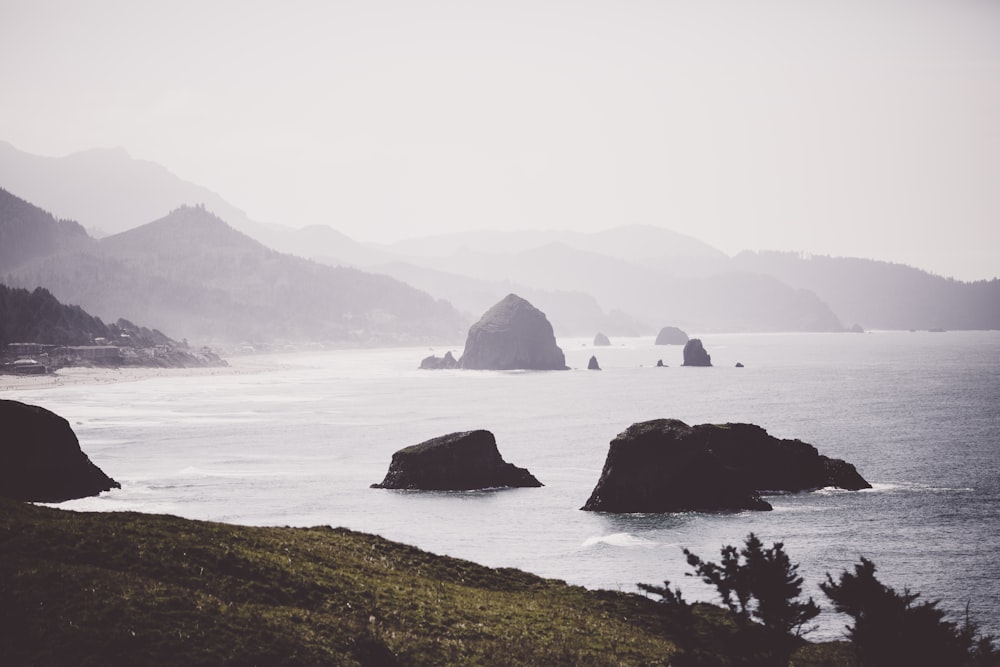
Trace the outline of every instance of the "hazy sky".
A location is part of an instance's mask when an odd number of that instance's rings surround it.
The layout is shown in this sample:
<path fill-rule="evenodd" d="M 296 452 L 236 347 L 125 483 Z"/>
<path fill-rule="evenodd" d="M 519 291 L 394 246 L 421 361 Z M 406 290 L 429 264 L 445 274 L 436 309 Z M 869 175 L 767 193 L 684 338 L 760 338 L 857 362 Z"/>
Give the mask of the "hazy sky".
<path fill-rule="evenodd" d="M 744 249 L 783 249 L 894 260 L 965 279 L 1000 276 L 1000 2 L 964 0 L 666 0 L 433 2 L 362 0 L 313 2 L 0 0 L 0 138 L 27 152 L 55 156 L 95 147 L 124 147 L 134 157 L 159 162 L 184 179 L 208 186 L 258 220 L 293 225 L 326 223 L 360 240 L 380 241 L 467 228 L 532 228 L 598 230 L 629 223 L 654 224 L 695 236 L 731 253 Z"/>

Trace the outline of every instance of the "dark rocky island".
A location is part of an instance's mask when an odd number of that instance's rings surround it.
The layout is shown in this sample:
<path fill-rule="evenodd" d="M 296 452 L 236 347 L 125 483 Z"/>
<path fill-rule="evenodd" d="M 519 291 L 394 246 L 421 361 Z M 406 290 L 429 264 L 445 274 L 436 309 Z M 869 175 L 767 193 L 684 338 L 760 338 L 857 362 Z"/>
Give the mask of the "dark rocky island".
<path fill-rule="evenodd" d="M 689 366 L 708 367 L 712 366 L 711 358 L 705 349 L 700 339 L 690 339 L 685 345 L 683 351 L 683 366 Z"/>
<path fill-rule="evenodd" d="M 67 420 L 41 407 L 10 400 L 0 400 L 0 496 L 17 500 L 37 502 L 57 502 L 96 495 L 114 488 L 120 488 L 120 484 L 103 473 L 81 450 L 77 438 Z"/>
<path fill-rule="evenodd" d="M 594 346 L 610 346 L 611 342 L 607 335 L 599 332 L 595 336 L 593 343 Z"/>
<path fill-rule="evenodd" d="M 470 327 L 460 364 L 462 368 L 484 370 L 566 370 L 564 353 L 557 345 L 552 327 L 543 313 L 521 297 L 514 294 L 509 294 L 485 313 L 479 321 Z"/>
<path fill-rule="evenodd" d="M 831 486 L 849 490 L 870 488 L 870 484 L 847 462 L 820 455 L 814 446 L 799 441 L 774 438 L 759 426 L 748 424 L 699 425 L 692 427 L 674 418 L 635 423 L 612 440 L 602 474 L 593 492 L 582 509 L 614 513 L 704 511 L 770 510 L 772 506 L 761 498 L 761 493 L 799 492 Z"/>
<path fill-rule="evenodd" d="M 588 370 L 601 370 L 601 368 L 596 357 L 592 355 L 588 363 Z"/>
<path fill-rule="evenodd" d="M 501 487 L 541 487 L 541 483 L 527 470 L 505 462 L 498 451 L 494 435 L 485 429 L 447 434 L 400 450 L 393 454 L 389 469 L 382 483 L 372 484 L 372 488 L 433 490 L 470 490 Z"/>
<path fill-rule="evenodd" d="M 668 326 L 661 329 L 655 340 L 655 345 L 683 345 L 688 342 L 689 338 L 687 333 L 676 327 Z"/>
<path fill-rule="evenodd" d="M 451 369 L 459 367 L 459 361 L 454 358 L 451 351 L 447 351 L 443 357 L 438 357 L 434 355 L 430 355 L 422 360 L 420 365 L 420 369 L 428 369 L 432 370 L 439 369 Z"/>

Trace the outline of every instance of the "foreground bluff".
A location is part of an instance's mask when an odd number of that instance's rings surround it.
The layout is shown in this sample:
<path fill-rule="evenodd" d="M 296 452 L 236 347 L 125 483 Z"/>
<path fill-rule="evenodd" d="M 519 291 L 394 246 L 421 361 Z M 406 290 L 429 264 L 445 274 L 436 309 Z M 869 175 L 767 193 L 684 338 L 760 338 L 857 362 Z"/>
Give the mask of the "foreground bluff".
<path fill-rule="evenodd" d="M 541 487 L 541 483 L 527 470 L 505 462 L 498 451 L 494 435 L 485 429 L 449 434 L 428 440 L 422 443 L 401 449 L 393 454 L 389 469 L 382 483 L 370 485 L 374 488 L 435 490 L 469 490 L 500 487 Z"/>
<path fill-rule="evenodd" d="M 0 400 L 0 496 L 24 501 L 43 502 L 56 502 L 96 495 L 112 488 L 120 488 L 120 484 L 103 473 L 81 450 L 78 441 L 67 420 L 43 408 L 10 400 Z"/>
<path fill-rule="evenodd" d="M 460 364 L 462 368 L 485 370 L 510 370 L 517 369 L 540 370 L 566 370 L 565 357 L 555 340 L 553 329 L 544 314 L 524 299 L 514 294 L 509 294 L 485 313 L 479 321 L 470 327 Z"/>
<path fill-rule="evenodd" d="M 582 509 L 617 513 L 734 510 L 770 510 L 771 506 L 759 496 L 767 492 L 796 492 L 831 486 L 852 490 L 871 488 L 851 464 L 819 455 L 815 447 L 797 440 L 776 439 L 758 426 L 747 424 L 700 425 L 692 427 L 678 420 L 662 419 L 633 424 L 612 441 L 602 474 L 592 494 Z"/>

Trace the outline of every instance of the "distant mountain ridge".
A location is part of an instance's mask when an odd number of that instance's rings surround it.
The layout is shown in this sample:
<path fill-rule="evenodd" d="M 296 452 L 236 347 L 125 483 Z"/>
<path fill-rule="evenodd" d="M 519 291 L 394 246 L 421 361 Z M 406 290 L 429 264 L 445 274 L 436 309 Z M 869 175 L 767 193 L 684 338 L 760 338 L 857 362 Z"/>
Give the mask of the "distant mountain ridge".
<path fill-rule="evenodd" d="M 163 218 L 134 229 L 96 241 L 84 235 L 76 246 L 53 244 L 53 252 L 25 262 L 0 264 L 0 275 L 7 284 L 31 289 L 43 285 L 64 302 L 76 303 L 104 317 L 122 316 L 188 337 L 213 341 L 334 341 L 342 343 L 407 343 L 460 340 L 464 322 L 452 306 L 394 279 L 349 268 L 335 268 L 273 251 L 235 230 L 203 207 L 182 207 Z M 0 217 L 0 229 L 16 229 L 10 221 Z"/>
<path fill-rule="evenodd" d="M 822 256 L 804 256 L 797 253 L 771 252 L 743 252 L 733 259 L 733 264 L 743 270 L 771 276 L 786 283 L 799 285 L 814 292 L 830 305 L 848 323 L 856 323 L 868 329 L 1000 329 L 1000 279 L 968 283 L 941 277 L 909 266 L 873 260 Z"/>
<path fill-rule="evenodd" d="M 298 229 L 256 222 L 211 191 L 176 177 L 160 165 L 133 159 L 122 149 L 86 151 L 62 158 L 34 157 L 0 141 L 0 183 L 61 216 L 78 218 L 90 227 L 112 230 L 134 227 L 187 203 L 201 203 L 236 229 L 275 250 L 337 267 L 354 267 L 392 275 L 438 297 L 455 301 L 470 320 L 509 290 L 532 295 L 534 302 L 550 304 L 552 325 L 564 335 L 594 335 L 590 329 L 650 333 L 667 324 L 681 325 L 695 331 L 837 331 L 856 323 L 867 329 L 959 328 L 998 328 L 998 281 L 964 283 L 941 278 L 916 269 L 871 260 L 828 258 L 803 264 L 777 259 L 782 253 L 743 253 L 733 258 L 693 238 L 651 225 L 629 225 L 594 233 L 566 231 L 477 231 L 419 237 L 386 245 L 362 244 L 321 223 Z M 227 305 L 226 290 L 240 288 L 222 280 L 214 294 L 168 271 L 161 271 L 160 309 L 181 315 L 192 298 L 236 311 L 248 307 L 246 303 Z M 105 279 L 111 282 L 143 281 L 143 268 L 109 252 L 76 259 L 84 273 L 116 261 L 123 274 Z M 42 278 L 54 281 L 52 288 L 98 289 L 50 267 Z M 123 305 L 128 301 L 128 288 L 122 285 L 115 295 L 89 296 Z M 36 251 L 22 250 L 16 254 L 23 261 Z"/>

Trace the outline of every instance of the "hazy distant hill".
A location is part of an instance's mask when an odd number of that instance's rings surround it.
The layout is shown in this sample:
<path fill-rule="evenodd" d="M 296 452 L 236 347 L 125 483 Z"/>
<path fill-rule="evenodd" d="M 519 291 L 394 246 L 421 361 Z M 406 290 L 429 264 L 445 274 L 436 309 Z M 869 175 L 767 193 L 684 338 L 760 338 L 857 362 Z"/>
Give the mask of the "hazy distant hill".
<path fill-rule="evenodd" d="M 209 189 L 182 179 L 157 163 L 133 158 L 123 149 L 93 149 L 61 157 L 45 157 L 23 152 L 6 142 L 0 140 L 0 184 L 42 208 L 78 221 L 86 228 L 101 236 L 127 231 L 183 205 L 201 204 L 218 215 L 234 228 L 276 250 L 309 258 L 325 257 L 333 258 L 333 263 L 362 267 L 370 263 L 390 261 L 392 257 L 384 251 L 366 247 L 327 227 L 315 225 L 299 229 L 282 225 L 262 223 L 249 218 L 246 213 Z"/>
<path fill-rule="evenodd" d="M 221 219 L 201 207 L 181 207 L 162 219 L 132 230 L 13 267 L 0 264 L 0 272 L 10 284 L 25 287 L 45 286 L 65 302 L 79 303 L 93 313 L 109 317 L 120 315 L 192 338 L 237 341 L 247 340 L 332 341 L 367 343 L 461 339 L 464 323 L 452 306 L 389 277 L 366 273 L 355 269 L 331 267 L 273 251 L 228 226 Z"/>
<path fill-rule="evenodd" d="M 782 281 L 812 290 L 831 306 L 846 324 L 856 323 L 867 329 L 1000 329 L 1000 279 L 967 283 L 937 276 L 909 266 L 865 259 L 818 256 L 805 257 L 796 253 L 772 252 L 744 252 L 733 259 L 733 264 L 740 269 L 773 276 Z"/>
<path fill-rule="evenodd" d="M 540 290 L 576 292 L 592 295 L 602 307 L 623 312 L 655 331 L 668 323 L 697 331 L 839 331 L 844 327 L 830 308 L 812 293 L 791 287 L 772 277 L 733 272 L 698 278 L 679 277 L 671 273 L 669 262 L 658 268 L 644 266 L 595 252 L 582 251 L 562 244 L 553 243 L 522 252 L 505 254 L 467 251 L 433 259 L 433 263 L 443 271 L 498 283 L 507 282 L 528 285 Z"/>
<path fill-rule="evenodd" d="M 592 337 L 598 330 L 616 336 L 635 336 L 653 331 L 653 325 L 638 322 L 621 311 L 606 312 L 592 295 L 583 292 L 562 290 L 547 290 L 505 281 L 493 282 L 440 271 L 402 262 L 373 266 L 372 270 L 390 275 L 418 288 L 446 299 L 461 311 L 470 315 L 470 320 L 474 320 L 508 294 L 513 292 L 526 299 L 545 313 L 557 336 L 579 336 Z"/>
<path fill-rule="evenodd" d="M 73 221 L 56 219 L 53 215 L 0 188 L 0 253 L 0 267 L 12 268 L 28 262 L 34 259 L 65 250 L 84 246 L 92 241 L 82 226 Z"/>

